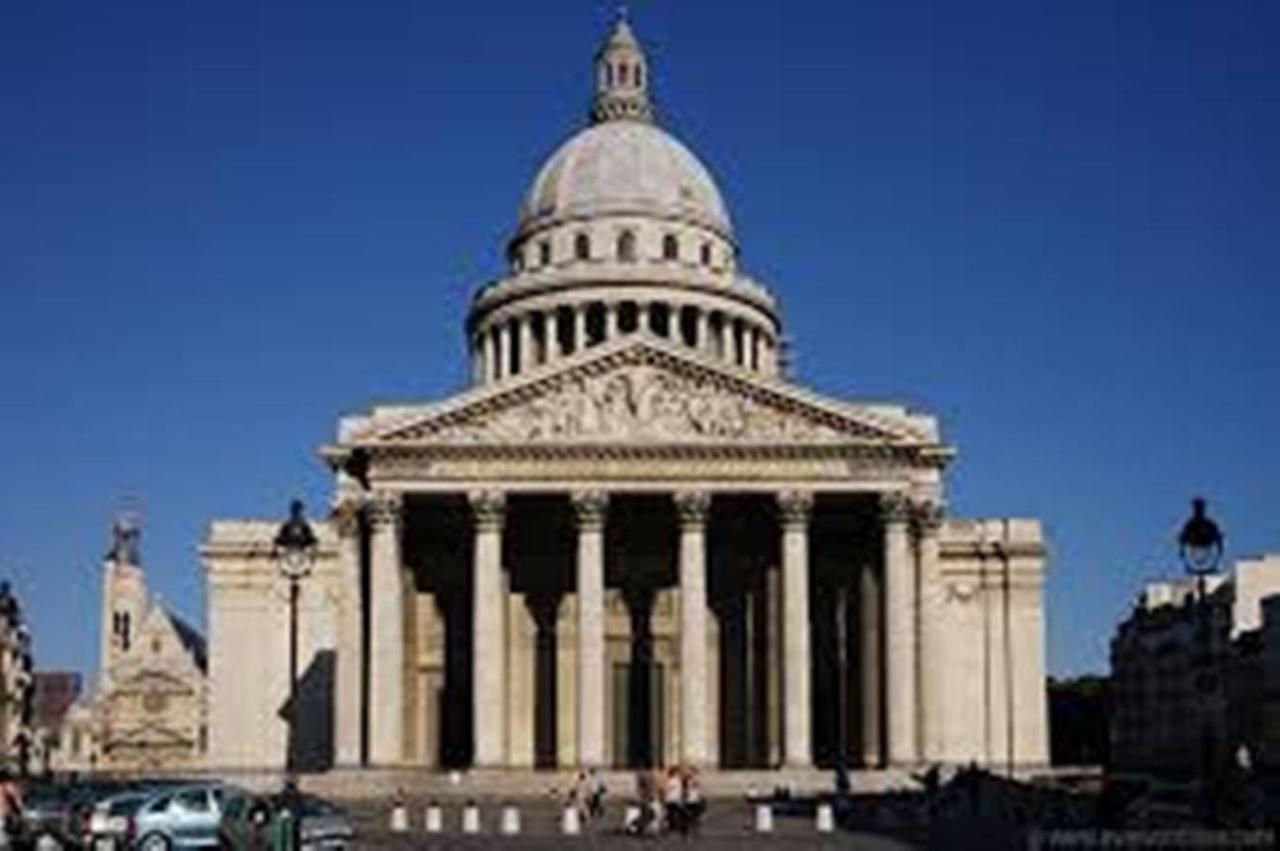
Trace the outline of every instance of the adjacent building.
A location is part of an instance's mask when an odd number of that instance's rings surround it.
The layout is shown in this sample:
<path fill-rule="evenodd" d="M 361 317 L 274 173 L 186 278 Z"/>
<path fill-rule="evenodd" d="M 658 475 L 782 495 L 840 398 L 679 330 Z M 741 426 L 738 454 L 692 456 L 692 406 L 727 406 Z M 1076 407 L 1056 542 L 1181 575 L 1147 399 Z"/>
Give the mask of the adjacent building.
<path fill-rule="evenodd" d="M 1150 583 L 1143 590 L 1129 616 L 1119 626 L 1111 644 L 1111 760 L 1115 770 L 1195 777 L 1209 763 L 1246 757 L 1255 763 L 1267 752 L 1264 719 L 1266 683 L 1275 683 L 1274 694 L 1280 694 L 1280 621 L 1276 595 L 1280 595 L 1280 556 L 1239 560 L 1229 572 L 1206 578 L 1204 605 L 1198 603 L 1196 579 L 1186 578 Z M 1264 610 L 1272 614 L 1264 624 Z"/>
<path fill-rule="evenodd" d="M 24 618 L 21 606 L 7 581 L 0 584 L 0 763 L 10 770 L 23 771 L 29 768 L 34 744 L 31 729 L 33 685 L 33 662 L 30 632 Z"/>
<path fill-rule="evenodd" d="M 202 767 L 207 743 L 206 645 L 202 636 L 183 619 L 166 608 L 160 600 L 149 595 L 140 553 L 140 530 L 133 518 L 123 517 L 115 523 L 112 546 L 104 561 L 100 661 L 97 687 L 92 696 L 66 713 L 59 761 L 63 768 L 114 771 L 167 771 Z"/>
<path fill-rule="evenodd" d="M 945 471 L 955 455 L 935 417 L 897 404 L 833 398 L 798 383 L 783 367 L 784 318 L 775 292 L 747 274 L 728 207 L 708 169 L 657 119 L 647 55 L 623 19 L 595 55 L 591 117 L 537 172 L 504 252 L 510 270 L 477 290 L 463 327 L 473 386 L 451 398 L 384 406 L 342 419 L 323 457 L 334 472 L 332 516 L 314 525 L 319 544 L 299 598 L 300 673 L 292 694 L 288 672 L 289 594 L 272 546 L 278 523 L 262 520 L 214 520 L 201 550 L 208 581 L 210 765 L 216 768 L 467 766 L 509 768 L 691 764 L 722 768 L 811 767 L 845 759 L 870 769 L 936 762 L 1029 766 L 1048 761 L 1042 590 L 1046 550 L 1040 523 L 1031 519 L 963 519 L 947 515 Z"/>

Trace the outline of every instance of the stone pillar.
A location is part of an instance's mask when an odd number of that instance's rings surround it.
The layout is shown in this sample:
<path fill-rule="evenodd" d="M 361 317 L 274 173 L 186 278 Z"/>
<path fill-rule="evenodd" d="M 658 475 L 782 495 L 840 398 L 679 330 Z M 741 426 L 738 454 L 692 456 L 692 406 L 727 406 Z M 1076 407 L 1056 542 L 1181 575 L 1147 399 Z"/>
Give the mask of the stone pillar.
<path fill-rule="evenodd" d="M 605 331 L 605 341 L 610 342 L 616 339 L 620 336 L 619 322 L 619 305 L 615 302 L 610 302 L 605 305 L 606 326 Z"/>
<path fill-rule="evenodd" d="M 584 767 L 602 767 L 605 761 L 605 701 L 606 673 L 605 669 L 604 552 L 604 530 L 607 514 L 608 494 L 596 491 L 575 492 L 571 497 L 576 516 L 578 536 L 577 559 L 578 662 L 577 679 L 577 710 L 578 764 Z"/>
<path fill-rule="evenodd" d="M 505 495 L 498 491 L 478 491 L 468 494 L 474 521 L 473 558 L 473 708 L 475 753 L 474 764 L 478 767 L 495 767 L 503 765 L 506 755 L 506 611 L 502 559 L 502 537 L 505 513 Z"/>
<path fill-rule="evenodd" d="M 493 383 L 502 377 L 501 363 L 501 353 L 499 341 L 499 332 L 497 328 L 489 327 L 485 332 L 488 343 L 488 354 L 486 362 L 488 380 Z"/>
<path fill-rule="evenodd" d="M 866 561 L 861 565 L 859 573 L 860 629 L 861 717 L 863 764 L 868 767 L 882 766 L 882 743 L 881 738 L 882 666 L 881 581 L 877 567 L 872 561 Z"/>
<path fill-rule="evenodd" d="M 909 538 L 910 503 L 902 494 L 891 493 L 883 495 L 881 504 L 884 535 L 884 580 L 885 675 L 887 724 L 887 755 L 891 766 L 909 766 L 918 762 L 917 733 L 917 688 L 916 579 Z"/>
<path fill-rule="evenodd" d="M 784 652 L 784 760 L 787 767 L 797 768 L 810 766 L 812 762 L 811 731 L 809 580 L 809 522 L 814 501 L 811 492 L 791 491 L 778 494 L 782 528 Z"/>
<path fill-rule="evenodd" d="M 918 571 L 919 653 L 919 755 L 925 762 L 944 759 L 946 745 L 945 724 L 944 647 L 946 636 L 941 622 L 944 590 L 940 572 L 939 543 L 938 536 L 943 517 L 942 506 L 927 502 L 917 505 L 913 518 L 917 544 Z"/>
<path fill-rule="evenodd" d="M 761 367 L 761 337 L 760 330 L 753 326 L 749 328 L 750 351 L 750 361 L 748 365 L 753 371 L 759 371 Z"/>
<path fill-rule="evenodd" d="M 504 320 L 497 326 L 498 340 L 498 354 L 499 362 L 497 372 L 498 378 L 504 378 L 512 375 L 511 349 L 512 329 L 509 321 Z"/>
<path fill-rule="evenodd" d="M 519 363 L 519 372 L 524 373 L 532 369 L 537 363 L 533 330 L 533 314 L 531 313 L 523 316 L 517 320 L 520 332 Z"/>
<path fill-rule="evenodd" d="M 706 520 L 711 507 L 711 496 L 705 491 L 678 492 L 675 497 L 680 529 L 679 563 L 680 611 L 680 655 L 681 761 L 687 765 L 704 766 L 710 762 L 707 738 L 707 557 Z"/>
<path fill-rule="evenodd" d="M 479 384 L 485 382 L 487 378 L 487 365 L 485 361 L 485 344 L 483 335 L 477 334 L 473 340 L 472 349 L 472 379 L 474 384 Z"/>
<path fill-rule="evenodd" d="M 588 344 L 587 333 L 587 318 L 589 305 L 582 303 L 574 306 L 575 331 L 574 332 L 574 352 L 580 352 L 586 349 Z"/>
<path fill-rule="evenodd" d="M 362 637 L 364 633 L 361 581 L 361 540 L 360 505 L 355 499 L 346 499 L 335 508 L 334 521 L 339 537 L 339 628 L 334 690 L 334 758 L 338 767 L 356 767 L 362 763 L 361 732 L 362 723 L 363 659 Z"/>
<path fill-rule="evenodd" d="M 714 350 L 712 338 L 711 314 L 709 310 L 698 308 L 698 325 L 696 346 L 697 350 L 708 356 L 714 355 Z"/>
<path fill-rule="evenodd" d="M 402 497 L 398 493 L 376 492 L 369 503 L 371 572 L 370 716 L 370 763 L 380 767 L 399 765 L 404 759 L 404 702 L 405 614 L 401 543 L 402 519 Z"/>
<path fill-rule="evenodd" d="M 646 334 L 651 333 L 651 305 L 647 302 L 637 302 L 637 332 Z"/>

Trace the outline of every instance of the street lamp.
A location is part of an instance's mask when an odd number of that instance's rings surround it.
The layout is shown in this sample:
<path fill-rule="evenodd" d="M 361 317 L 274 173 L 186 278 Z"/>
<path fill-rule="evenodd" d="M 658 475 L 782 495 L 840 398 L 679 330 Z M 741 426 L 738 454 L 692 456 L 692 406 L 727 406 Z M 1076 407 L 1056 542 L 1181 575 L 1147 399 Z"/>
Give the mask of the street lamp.
<path fill-rule="evenodd" d="M 289 584 L 289 614 L 290 618 L 289 641 L 289 745 L 286 757 L 289 769 L 293 767 L 294 740 L 297 730 L 298 606 L 300 582 L 309 576 L 314 562 L 317 539 L 311 527 L 306 521 L 303 503 L 296 499 L 290 503 L 289 517 L 280 527 L 274 541 L 273 553 L 281 574 Z"/>
<path fill-rule="evenodd" d="M 1179 555 L 1186 573 L 1195 579 L 1195 592 L 1199 657 L 1196 661 L 1194 687 L 1201 704 L 1201 793 L 1205 800 L 1206 808 L 1211 813 L 1209 798 L 1215 754 L 1213 723 L 1209 717 L 1209 700 L 1218 689 L 1217 676 L 1214 669 L 1210 618 L 1206 581 L 1208 576 L 1216 572 L 1220 564 L 1224 548 L 1224 537 L 1219 526 L 1207 515 L 1206 500 L 1197 496 L 1192 503 L 1192 515 L 1184 524 L 1178 538 Z"/>

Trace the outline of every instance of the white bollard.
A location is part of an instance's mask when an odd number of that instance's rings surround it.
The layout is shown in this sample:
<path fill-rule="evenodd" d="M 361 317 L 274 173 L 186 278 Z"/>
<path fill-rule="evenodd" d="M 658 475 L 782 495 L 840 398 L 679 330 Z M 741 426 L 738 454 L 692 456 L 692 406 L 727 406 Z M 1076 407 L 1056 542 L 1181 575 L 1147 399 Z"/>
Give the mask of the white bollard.
<path fill-rule="evenodd" d="M 433 804 L 427 807 L 425 815 L 425 829 L 428 834 L 440 834 L 443 830 L 443 816 L 441 808 L 437 805 Z"/>
<path fill-rule="evenodd" d="M 390 826 L 392 831 L 398 833 L 407 832 L 409 828 L 409 820 L 407 808 L 401 803 L 397 803 L 392 810 L 390 820 Z"/>
<path fill-rule="evenodd" d="M 464 834 L 478 834 L 480 831 L 480 812 L 477 806 L 473 804 L 470 804 L 463 809 L 462 826 L 462 830 Z"/>
<path fill-rule="evenodd" d="M 561 830 L 564 835 L 579 835 L 581 831 L 581 823 L 580 812 L 576 806 L 567 806 L 563 809 L 561 824 Z"/>
<path fill-rule="evenodd" d="M 500 830 L 503 835 L 518 835 L 521 831 L 521 823 L 519 810 L 514 806 L 508 805 L 503 808 L 501 818 L 501 823 Z"/>
<path fill-rule="evenodd" d="M 822 803 L 818 805 L 816 813 L 816 832 L 825 834 L 834 832 L 834 815 L 832 806 L 828 803 Z"/>
<path fill-rule="evenodd" d="M 771 806 L 767 804 L 761 804 L 756 807 L 755 829 L 759 833 L 771 833 L 773 830 L 773 814 Z"/>

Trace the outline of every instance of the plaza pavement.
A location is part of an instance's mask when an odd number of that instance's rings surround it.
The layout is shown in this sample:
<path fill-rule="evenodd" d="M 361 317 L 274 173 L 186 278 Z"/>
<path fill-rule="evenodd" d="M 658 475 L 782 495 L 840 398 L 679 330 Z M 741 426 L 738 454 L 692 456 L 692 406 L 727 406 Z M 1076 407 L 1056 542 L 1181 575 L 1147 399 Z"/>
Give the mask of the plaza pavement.
<path fill-rule="evenodd" d="M 812 818 L 777 816 L 772 834 L 758 834 L 753 831 L 753 809 L 743 801 L 712 801 L 698 837 L 666 836 L 654 839 L 639 839 L 622 835 L 623 805 L 616 800 L 599 822 L 584 825 L 583 834 L 576 837 L 560 835 L 560 807 L 546 800 L 525 800 L 516 802 L 521 814 L 521 833 L 517 836 L 500 835 L 498 806 L 481 807 L 482 832 L 478 835 L 463 835 L 461 829 L 461 805 L 455 801 L 444 806 L 444 833 L 435 835 L 425 834 L 423 806 L 410 805 L 410 830 L 404 834 L 390 831 L 390 807 L 386 802 L 359 801 L 345 805 L 357 825 L 360 849 L 501 849 L 600 849 L 658 847 L 712 849 L 771 848 L 828 849 L 856 848 L 874 851 L 923 847 L 921 843 L 904 838 L 861 832 L 839 832 L 822 836 L 816 832 Z"/>

